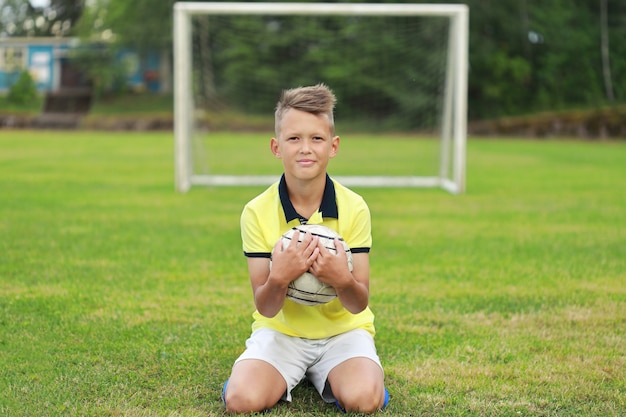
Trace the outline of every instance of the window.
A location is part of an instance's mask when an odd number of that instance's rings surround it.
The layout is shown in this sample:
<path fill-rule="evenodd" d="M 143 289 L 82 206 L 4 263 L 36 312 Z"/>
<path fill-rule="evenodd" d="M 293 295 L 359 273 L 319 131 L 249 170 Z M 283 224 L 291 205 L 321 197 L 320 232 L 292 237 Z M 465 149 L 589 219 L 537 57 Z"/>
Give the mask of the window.
<path fill-rule="evenodd" d="M 26 51 L 24 47 L 5 47 L 0 49 L 0 71 L 11 72 L 17 71 L 22 69 L 26 67 Z"/>

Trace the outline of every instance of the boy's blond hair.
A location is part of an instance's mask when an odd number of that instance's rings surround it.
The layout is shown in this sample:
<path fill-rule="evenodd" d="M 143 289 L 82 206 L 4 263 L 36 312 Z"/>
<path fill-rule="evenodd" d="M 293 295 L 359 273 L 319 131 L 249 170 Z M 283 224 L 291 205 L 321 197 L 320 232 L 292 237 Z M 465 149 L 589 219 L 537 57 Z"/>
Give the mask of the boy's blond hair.
<path fill-rule="evenodd" d="M 333 112 L 336 101 L 334 94 L 325 84 L 321 83 L 314 86 L 300 87 L 287 90 L 284 90 L 276 107 L 275 114 L 275 133 L 278 138 L 282 120 L 286 111 L 290 109 L 295 109 L 317 115 L 324 115 L 328 120 L 331 134 L 334 134 L 334 121 Z"/>

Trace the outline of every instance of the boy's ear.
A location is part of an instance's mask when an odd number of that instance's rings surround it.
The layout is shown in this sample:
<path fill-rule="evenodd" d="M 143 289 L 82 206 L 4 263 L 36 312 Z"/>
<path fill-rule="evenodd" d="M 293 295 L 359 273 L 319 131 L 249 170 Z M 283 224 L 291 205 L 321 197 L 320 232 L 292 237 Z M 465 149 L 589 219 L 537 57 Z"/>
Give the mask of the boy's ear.
<path fill-rule="evenodd" d="M 339 148 L 340 141 L 340 137 L 339 136 L 335 136 L 332 138 L 331 147 L 330 158 L 332 158 L 336 156 L 338 152 Z"/>
<path fill-rule="evenodd" d="M 272 152 L 276 158 L 280 158 L 281 157 L 280 153 L 280 149 L 278 144 L 278 140 L 275 138 L 271 138 L 270 144 L 270 148 Z"/>

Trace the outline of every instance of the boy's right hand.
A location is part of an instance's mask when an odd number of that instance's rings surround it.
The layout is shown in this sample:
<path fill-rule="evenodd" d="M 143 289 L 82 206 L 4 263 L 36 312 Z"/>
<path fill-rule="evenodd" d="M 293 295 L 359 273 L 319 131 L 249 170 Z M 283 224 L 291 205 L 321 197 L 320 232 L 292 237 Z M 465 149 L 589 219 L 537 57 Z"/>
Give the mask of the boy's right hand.
<path fill-rule="evenodd" d="M 293 235 L 292 239 L 287 247 L 283 249 L 283 241 L 282 236 L 275 245 L 272 252 L 272 264 L 269 279 L 286 286 L 305 272 L 309 270 L 319 253 L 318 242 L 319 238 L 308 232 L 300 239 L 300 231 L 296 230 Z"/>

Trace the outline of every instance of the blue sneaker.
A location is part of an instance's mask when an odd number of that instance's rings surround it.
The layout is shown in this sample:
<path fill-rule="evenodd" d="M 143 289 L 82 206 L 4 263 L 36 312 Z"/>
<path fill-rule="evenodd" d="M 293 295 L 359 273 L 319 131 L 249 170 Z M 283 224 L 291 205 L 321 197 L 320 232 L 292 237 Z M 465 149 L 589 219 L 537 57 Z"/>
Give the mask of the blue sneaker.
<path fill-rule="evenodd" d="M 226 404 L 225 399 L 225 395 L 228 383 L 229 380 L 227 379 L 224 384 L 223 387 L 221 394 L 221 398 L 224 404 L 225 406 Z"/>
<path fill-rule="evenodd" d="M 381 410 L 385 409 L 388 404 L 389 400 L 389 393 L 386 387 L 385 386 L 385 391 L 384 402 L 382 407 Z"/>
<path fill-rule="evenodd" d="M 382 405 L 381 410 L 385 409 L 388 404 L 389 400 L 389 393 L 386 387 L 385 388 L 385 393 L 383 407 Z M 346 413 L 346 410 L 342 407 L 340 405 L 336 399 L 335 404 L 339 410 L 343 413 Z"/>

